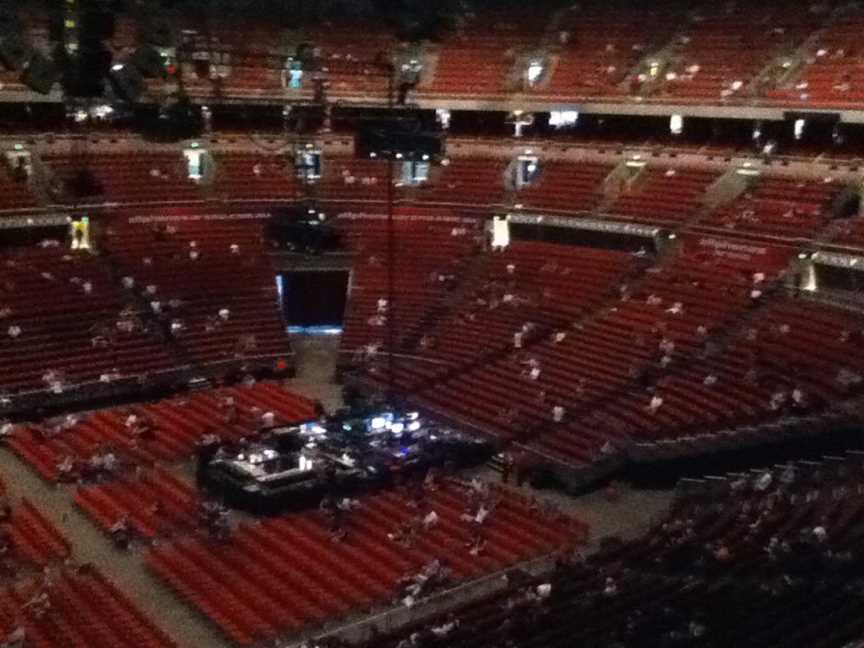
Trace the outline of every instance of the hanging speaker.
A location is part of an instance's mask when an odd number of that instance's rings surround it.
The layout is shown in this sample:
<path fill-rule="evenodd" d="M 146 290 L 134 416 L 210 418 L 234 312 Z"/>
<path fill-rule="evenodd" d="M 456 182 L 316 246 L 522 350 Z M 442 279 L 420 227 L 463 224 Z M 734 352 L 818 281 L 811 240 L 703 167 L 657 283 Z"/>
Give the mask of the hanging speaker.
<path fill-rule="evenodd" d="M 53 62 L 39 52 L 34 52 L 30 57 L 23 70 L 21 77 L 21 82 L 29 88 L 34 91 L 41 94 L 49 94 L 54 84 L 60 80 L 60 72 Z"/>
<path fill-rule="evenodd" d="M 11 33 L 11 34 L 0 36 L 0 61 L 7 70 L 20 70 L 28 60 L 30 52 L 28 47 L 18 34 Z"/>
<path fill-rule="evenodd" d="M 363 158 L 375 157 L 379 158 L 415 160 L 435 160 L 443 156 L 443 140 L 440 133 L 421 130 L 419 122 L 411 120 L 391 119 L 387 120 L 368 120 L 361 123 L 355 136 L 355 156 Z"/>
<path fill-rule="evenodd" d="M 133 66 L 143 77 L 149 79 L 162 77 L 165 71 L 164 64 L 164 60 L 158 50 L 151 46 L 145 45 L 136 50 L 129 60 L 129 64 Z"/>

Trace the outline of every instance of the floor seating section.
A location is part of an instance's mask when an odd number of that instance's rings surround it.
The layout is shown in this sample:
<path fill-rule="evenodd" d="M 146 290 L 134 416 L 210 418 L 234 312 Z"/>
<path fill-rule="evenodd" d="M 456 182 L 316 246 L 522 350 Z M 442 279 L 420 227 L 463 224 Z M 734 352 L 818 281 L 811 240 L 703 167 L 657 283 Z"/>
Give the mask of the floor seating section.
<path fill-rule="evenodd" d="M 855 645 L 864 631 L 858 608 L 862 560 L 859 548 L 864 532 L 864 509 L 859 499 L 864 487 L 860 455 L 842 460 L 783 465 L 703 482 L 705 489 L 682 493 L 667 512 L 642 536 L 626 543 L 614 539 L 585 561 L 561 567 L 552 574 L 524 581 L 511 581 L 510 586 L 460 608 L 363 644 L 361 648 L 396 648 L 402 640 L 433 648 L 490 648 L 512 644 L 525 648 L 563 648 L 575 645 L 638 647 L 683 641 L 696 645 L 724 644 L 745 647 L 799 648 Z M 547 599 L 538 598 L 536 588 L 543 583 L 552 587 Z"/>
<path fill-rule="evenodd" d="M 0 590 L 0 634 L 5 637 L 22 627 L 26 635 L 26 645 L 41 648 L 68 648 L 72 647 L 105 648 L 124 648 L 131 645 L 143 648 L 175 648 L 176 644 L 136 609 L 122 593 L 93 567 L 83 567 L 76 570 L 65 569 L 54 575 L 48 587 L 33 582 Z M 48 595 L 50 607 L 43 615 L 37 615 L 22 610 L 31 599 L 43 593 Z"/>
<path fill-rule="evenodd" d="M 635 220 L 671 226 L 680 226 L 693 217 L 700 209 L 706 190 L 718 177 L 717 172 L 694 169 L 658 168 L 648 167 L 638 175 L 607 211 L 616 216 L 626 216 Z"/>
<path fill-rule="evenodd" d="M 131 530 L 137 535 L 146 540 L 175 535 L 196 528 L 198 521 L 197 515 L 201 501 L 195 489 L 187 482 L 161 467 L 133 476 L 125 477 L 104 484 L 79 487 L 75 497 L 76 504 L 85 511 L 98 526 L 107 531 L 121 519 L 127 519 Z"/>
<path fill-rule="evenodd" d="M 361 498 L 359 510 L 349 513 L 345 525 L 346 537 L 338 542 L 331 540 L 323 517 L 318 511 L 241 524 L 226 543 L 196 537 L 158 546 L 147 553 L 148 565 L 183 597 L 217 623 L 228 636 L 242 646 L 295 633 L 305 627 L 395 601 L 401 578 L 414 575 L 435 559 L 450 569 L 455 584 L 572 546 L 585 537 L 586 528 L 578 521 L 558 515 L 541 521 L 517 495 L 501 491 L 499 502 L 482 527 L 488 545 L 478 557 L 470 553 L 470 527 L 459 519 L 466 509 L 468 487 L 458 482 L 444 482 L 438 490 L 427 495 L 426 506 L 437 513 L 440 522 L 431 529 L 419 532 L 416 543 L 410 548 L 386 537 L 400 526 L 427 514 L 411 506 L 409 497 L 392 491 Z M 233 584 L 229 590 L 219 585 L 227 581 Z"/>
<path fill-rule="evenodd" d="M 154 315 L 164 328 L 169 339 L 191 362 L 209 366 L 240 358 L 285 360 L 291 351 L 280 312 L 274 272 L 265 253 L 262 224 L 258 221 L 238 220 L 219 220 L 218 215 L 198 220 L 179 220 L 164 224 L 139 223 L 131 219 L 113 221 L 107 230 L 104 245 L 122 275 L 133 278 L 136 292 L 143 300 L 160 303 Z"/>
<path fill-rule="evenodd" d="M 723 228 L 731 232 L 792 238 L 810 238 L 833 217 L 833 201 L 844 188 L 842 183 L 799 179 L 779 176 L 767 176 L 757 181 L 755 185 L 731 204 L 718 208 L 699 224 L 708 227 Z"/>
<path fill-rule="evenodd" d="M 201 392 L 152 404 L 121 407 L 93 412 L 73 422 L 72 427 L 46 439 L 27 424 L 19 426 L 10 442 L 11 447 L 47 480 L 60 479 L 58 464 L 68 456 L 77 462 L 87 462 L 93 455 L 111 448 L 121 464 L 130 465 L 151 464 L 157 461 L 172 462 L 191 458 L 201 438 L 207 434 L 216 434 L 225 440 L 234 441 L 256 434 L 261 424 L 261 413 L 273 411 L 279 424 L 310 420 L 316 416 L 312 402 L 271 383 L 260 383 L 250 387 L 236 387 Z M 156 432 L 154 439 L 138 441 L 125 424 L 131 414 L 149 419 Z M 233 397 L 237 411 L 233 418 L 229 418 L 230 410 L 222 401 Z"/>
<path fill-rule="evenodd" d="M 56 565 L 68 558 L 70 554 L 70 543 L 32 503 L 25 498 L 11 505 L 12 512 L 9 520 L 0 525 L 0 530 L 8 534 L 11 540 L 11 549 L 4 566 L 3 581 L 22 574 L 26 570 L 39 570 Z"/>
<path fill-rule="evenodd" d="M 172 362 L 157 334 L 141 325 L 126 333 L 115 326 L 125 312 L 129 320 L 141 320 L 135 302 L 116 285 L 103 261 L 86 252 L 74 252 L 47 244 L 39 246 L 28 246 L 5 251 L 0 266 L 0 311 L 2 318 L 0 389 L 7 394 L 30 390 L 55 388 L 97 381 L 104 375 L 136 376 L 169 368 Z M 106 343 L 97 347 L 92 340 L 100 336 Z M 12 337 L 16 329 L 21 329 L 17 337 Z"/>
<path fill-rule="evenodd" d="M 70 204 L 83 204 L 107 202 L 116 202 L 128 205 L 154 203 L 181 203 L 202 200 L 202 195 L 197 186 L 189 179 L 185 158 L 177 153 L 154 153 L 135 152 L 131 153 L 101 153 L 97 155 L 45 155 L 43 159 L 54 175 L 55 184 L 59 181 L 60 195 L 54 197 Z M 85 169 L 89 173 L 83 182 L 81 175 Z"/>
<path fill-rule="evenodd" d="M 538 180 L 518 191 L 514 200 L 517 204 L 521 204 L 525 209 L 538 209 L 568 212 L 591 211 L 598 206 L 603 197 L 603 183 L 612 170 L 612 165 L 596 163 L 578 163 L 552 161 L 541 164 L 541 174 Z"/>
<path fill-rule="evenodd" d="M 379 300 L 388 298 L 387 246 L 388 236 L 387 221 L 383 218 L 342 218 L 338 225 L 343 241 L 354 253 L 349 300 L 341 343 L 342 352 L 355 353 L 371 346 L 386 349 L 388 320 L 396 319 L 397 345 L 407 338 L 420 334 L 428 319 L 452 291 L 481 243 L 482 237 L 477 220 L 461 220 L 447 213 L 448 221 L 415 220 L 403 210 L 394 228 L 395 252 L 394 291 L 398 298 L 393 305 L 386 303 L 379 313 Z"/>
<path fill-rule="evenodd" d="M 513 352 L 517 332 L 522 336 L 522 344 L 551 335 L 557 330 L 566 330 L 579 320 L 589 315 L 615 294 L 617 284 L 638 263 L 628 253 L 531 242 L 515 242 L 503 251 L 484 255 L 473 264 L 470 273 L 463 279 L 455 304 L 428 327 L 413 358 L 400 358 L 396 371 L 398 382 L 409 389 L 437 382 L 445 375 L 458 376 L 474 365 L 482 366 L 499 356 L 507 356 Z M 486 405 L 473 404 L 485 409 Z"/>

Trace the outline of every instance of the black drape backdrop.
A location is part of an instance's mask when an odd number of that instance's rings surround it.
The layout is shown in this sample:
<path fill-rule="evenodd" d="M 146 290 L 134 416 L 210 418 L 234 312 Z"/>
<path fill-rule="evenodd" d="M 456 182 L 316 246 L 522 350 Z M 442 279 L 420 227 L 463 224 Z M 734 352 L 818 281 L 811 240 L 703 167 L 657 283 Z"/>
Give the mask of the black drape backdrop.
<path fill-rule="evenodd" d="M 346 300 L 346 293 L 349 273 L 345 271 L 304 271 L 282 273 L 283 305 L 286 320 L 289 326 L 342 326 Z"/>

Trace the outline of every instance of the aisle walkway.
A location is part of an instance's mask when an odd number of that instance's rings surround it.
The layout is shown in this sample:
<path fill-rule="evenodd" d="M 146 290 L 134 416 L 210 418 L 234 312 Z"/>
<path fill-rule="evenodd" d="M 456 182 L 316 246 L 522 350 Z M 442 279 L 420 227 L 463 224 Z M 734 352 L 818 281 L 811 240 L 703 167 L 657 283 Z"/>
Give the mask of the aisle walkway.
<path fill-rule="evenodd" d="M 0 453 L 0 471 L 12 499 L 26 495 L 71 542 L 74 562 L 80 563 L 92 563 L 127 595 L 135 605 L 176 642 L 179 648 L 227 648 L 231 646 L 210 622 L 182 602 L 145 568 L 141 550 L 122 552 L 115 549 L 105 534 L 98 530 L 73 502 L 74 487 L 55 487 L 46 483 L 9 451 L 3 449 Z"/>
<path fill-rule="evenodd" d="M 295 352 L 297 374 L 288 384 L 290 389 L 307 397 L 320 400 L 329 413 L 342 406 L 342 386 L 333 382 L 338 358 L 340 336 L 292 336 L 292 346 Z"/>

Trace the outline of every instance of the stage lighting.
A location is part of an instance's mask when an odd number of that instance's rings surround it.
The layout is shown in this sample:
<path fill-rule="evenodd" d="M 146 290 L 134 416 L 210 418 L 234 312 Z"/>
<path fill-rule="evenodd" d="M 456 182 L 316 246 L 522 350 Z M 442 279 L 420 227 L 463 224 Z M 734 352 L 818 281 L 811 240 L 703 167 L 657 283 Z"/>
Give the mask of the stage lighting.
<path fill-rule="evenodd" d="M 794 120 L 793 128 L 793 132 L 795 140 L 802 140 L 806 125 L 806 120 L 802 118 Z"/>

